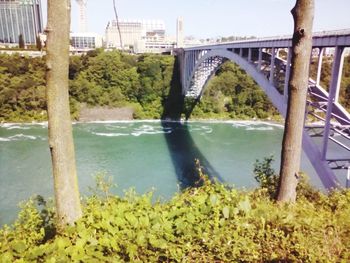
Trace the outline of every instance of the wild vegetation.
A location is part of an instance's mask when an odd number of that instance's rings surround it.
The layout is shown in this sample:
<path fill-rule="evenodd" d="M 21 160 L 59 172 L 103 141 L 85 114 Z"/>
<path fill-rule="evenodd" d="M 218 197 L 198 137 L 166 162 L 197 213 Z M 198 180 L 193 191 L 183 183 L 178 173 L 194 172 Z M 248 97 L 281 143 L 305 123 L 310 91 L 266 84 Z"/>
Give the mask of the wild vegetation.
<path fill-rule="evenodd" d="M 134 110 L 134 118 L 142 119 L 146 118 L 157 119 L 161 117 L 164 111 L 165 104 L 169 99 L 170 90 L 180 83 L 174 67 L 175 60 L 173 56 L 159 55 L 142 55 L 138 56 L 120 53 L 115 51 L 111 52 L 104 52 L 98 49 L 82 56 L 71 56 L 69 72 L 70 86 L 70 96 L 71 112 L 74 119 L 79 119 L 79 110 L 82 105 L 89 107 L 98 106 L 118 107 L 131 106 Z M 45 66 L 43 58 L 33 58 L 17 55 L 0 55 L 0 121 L 19 121 L 46 120 L 45 78 Z M 210 83 L 202 101 L 198 104 L 193 113 L 193 117 L 200 118 L 265 118 L 275 113 L 273 108 L 257 85 L 245 73 L 232 63 L 226 63 Z"/>
<path fill-rule="evenodd" d="M 80 107 L 85 106 L 90 107 L 97 106 L 118 107 L 129 106 L 134 109 L 134 118 L 141 119 L 157 119 L 162 117 L 166 103 L 170 100 L 169 94 L 179 83 L 174 57 L 169 55 L 143 55 L 139 56 L 121 53 L 116 51 L 106 52 L 96 50 L 82 56 L 71 56 L 69 72 L 70 86 L 70 99 L 71 111 L 73 119 L 78 119 Z M 278 117 L 277 112 L 258 85 L 236 65 L 227 61 L 217 72 L 208 85 L 201 100 L 193 109 L 192 118 L 232 118 L 237 119 L 258 118 L 262 119 Z M 19 55 L 8 55 L 0 54 L 0 121 L 9 121 L 16 122 L 37 120 L 38 121 L 46 120 L 45 73 L 45 65 L 44 58 L 31 58 Z M 340 99 L 345 107 L 350 108 L 350 57 L 345 57 Z M 327 88 L 330 76 L 331 64 L 329 60 L 325 58 L 322 73 L 322 84 Z M 317 61 L 311 65 L 311 73 L 315 75 Z M 191 105 L 193 101 L 187 101 L 185 105 Z M 189 109 L 185 107 L 184 111 Z"/>
<path fill-rule="evenodd" d="M 23 205 L 17 221 L 11 226 L 5 226 L 0 229 L 0 246 L 1 262 L 190 262 L 348 262 L 350 258 L 350 191 L 336 191 L 327 195 L 314 190 L 303 181 L 299 184 L 297 202 L 293 204 L 277 204 L 271 196 L 271 191 L 276 192 L 276 174 L 271 168 L 271 157 L 264 160 L 256 163 L 254 171 L 256 178 L 260 183 L 260 188 L 249 192 L 209 181 L 198 168 L 199 187 L 186 189 L 166 202 L 153 201 L 152 192 L 139 196 L 132 190 L 126 193 L 124 197 L 115 196 L 110 194 L 111 183 L 100 178 L 94 195 L 83 201 L 84 216 L 72 226 L 67 226 L 60 234 L 56 233 L 55 210 L 41 198 L 32 199 Z"/>
<path fill-rule="evenodd" d="M 191 116 L 198 118 L 222 118 L 245 119 L 259 118 L 260 119 L 266 119 L 270 117 L 277 117 L 278 113 L 269 100 L 262 89 L 257 85 L 253 79 L 249 77 L 246 73 L 235 64 L 231 62 L 225 62 L 213 78 L 209 83 L 199 104 L 194 109 Z"/>
<path fill-rule="evenodd" d="M 169 91 L 172 74 L 174 60 L 173 56 L 158 56 L 154 55 L 136 56 L 114 52 L 104 52 L 100 50 L 94 50 L 83 56 L 71 56 L 70 61 L 69 77 L 70 81 L 70 96 L 71 112 L 74 119 L 79 118 L 79 108 L 83 103 L 89 107 L 97 105 L 115 107 L 119 107 L 128 105 L 134 107 L 135 118 L 160 118 L 162 111 L 162 101 Z M 0 55 L 0 103 L 0 120 L 7 121 L 21 121 L 42 120 L 46 119 L 45 76 L 45 69 L 44 58 L 31 58 L 18 55 Z"/>

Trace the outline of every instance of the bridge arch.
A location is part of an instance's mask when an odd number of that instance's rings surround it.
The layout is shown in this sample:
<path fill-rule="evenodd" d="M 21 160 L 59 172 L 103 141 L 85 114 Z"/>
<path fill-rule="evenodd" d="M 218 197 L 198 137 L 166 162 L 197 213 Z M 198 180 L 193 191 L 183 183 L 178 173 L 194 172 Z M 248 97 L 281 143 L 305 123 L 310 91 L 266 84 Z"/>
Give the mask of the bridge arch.
<path fill-rule="evenodd" d="M 202 64 L 211 59 L 216 57 L 222 58 L 221 63 L 218 63 L 211 73 L 206 76 L 203 87 L 201 87 L 201 92 L 199 96 L 203 94 L 208 82 L 215 73 L 218 70 L 225 60 L 223 59 L 229 60 L 235 63 L 257 82 L 258 85 L 262 88 L 278 111 L 285 117 L 286 113 L 286 102 L 283 97 L 277 90 L 275 86 L 271 84 L 264 74 L 252 63 L 246 60 L 246 59 L 230 50 L 224 49 L 215 49 L 207 52 L 198 59 L 190 75 L 187 85 L 189 86 L 195 77 L 196 72 L 197 72 Z"/>
<path fill-rule="evenodd" d="M 326 188 L 333 188 L 342 185 L 350 186 L 350 114 L 338 103 L 338 98 L 343 61 L 346 48 L 350 49 L 350 30 L 317 33 L 313 35 L 312 46 L 319 51 L 309 58 L 318 60 L 316 81 L 309 79 L 308 87 L 308 97 L 306 101 L 306 120 L 303 133 L 303 148 L 319 177 Z M 292 40 L 291 36 L 281 36 L 283 37 L 243 40 L 232 42 L 204 45 L 175 50 L 179 62 L 183 95 L 200 98 L 207 83 L 226 59 L 235 63 L 256 81 L 282 115 L 286 117 L 288 85 L 288 81 L 291 67 L 291 54 Z M 320 73 L 321 75 L 323 53 L 329 49 L 333 50 L 331 81 L 328 92 L 319 85 Z M 280 88 L 279 83 L 274 84 L 275 76 L 280 74 L 284 76 L 283 96 L 278 91 L 276 85 Z M 287 51 L 287 57 L 282 59 L 278 57 L 278 53 L 281 49 Z M 265 76 L 269 71 L 269 79 Z M 314 123 L 315 119 L 319 121 Z"/>

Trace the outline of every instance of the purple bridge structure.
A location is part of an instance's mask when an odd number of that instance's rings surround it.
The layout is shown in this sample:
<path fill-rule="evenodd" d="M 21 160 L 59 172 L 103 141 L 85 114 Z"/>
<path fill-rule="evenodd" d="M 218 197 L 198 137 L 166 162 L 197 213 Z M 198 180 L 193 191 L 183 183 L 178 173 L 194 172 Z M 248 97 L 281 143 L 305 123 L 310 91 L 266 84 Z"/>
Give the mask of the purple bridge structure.
<path fill-rule="evenodd" d="M 303 134 L 303 149 L 326 189 L 345 187 L 350 187 L 350 113 L 338 102 L 344 57 L 350 54 L 350 29 L 345 30 L 330 31 L 313 34 L 313 46 L 311 60 L 317 63 L 317 75 L 309 78 L 308 93 L 306 104 L 306 115 Z M 268 38 L 246 40 L 176 49 L 175 53 L 179 60 L 182 89 L 183 95 L 200 99 L 209 80 L 224 62 L 229 60 L 235 63 L 257 82 L 283 117 L 286 116 L 288 93 L 288 81 L 290 76 L 292 36 L 281 36 Z M 320 83 L 323 57 L 332 60 L 331 80 L 328 87 L 321 87 Z"/>

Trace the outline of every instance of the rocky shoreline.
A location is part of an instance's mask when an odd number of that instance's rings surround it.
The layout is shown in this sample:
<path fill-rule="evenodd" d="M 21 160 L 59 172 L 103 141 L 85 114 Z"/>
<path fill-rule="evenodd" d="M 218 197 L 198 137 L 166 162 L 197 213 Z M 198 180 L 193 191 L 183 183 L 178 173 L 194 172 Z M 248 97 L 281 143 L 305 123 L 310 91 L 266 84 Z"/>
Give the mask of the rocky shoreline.
<path fill-rule="evenodd" d="M 83 107 L 80 111 L 80 115 L 78 121 L 81 122 L 102 121 L 126 120 L 133 120 L 133 116 L 134 110 L 130 107 L 113 108 L 105 107 L 92 107 L 94 108 Z"/>

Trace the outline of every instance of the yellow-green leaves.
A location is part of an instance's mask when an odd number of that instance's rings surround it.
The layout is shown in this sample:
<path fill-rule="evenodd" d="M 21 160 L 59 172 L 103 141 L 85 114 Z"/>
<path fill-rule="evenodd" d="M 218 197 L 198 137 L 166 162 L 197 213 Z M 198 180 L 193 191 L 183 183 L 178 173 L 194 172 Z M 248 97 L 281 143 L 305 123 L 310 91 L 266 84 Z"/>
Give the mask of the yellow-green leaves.
<path fill-rule="evenodd" d="M 204 181 L 203 187 L 189 188 L 166 203 L 152 203 L 152 194 L 138 195 L 133 191 L 129 191 L 124 199 L 108 194 L 108 202 L 104 193 L 100 197 L 94 196 L 87 199 L 84 206 L 84 216 L 73 226 L 67 227 L 63 233 L 47 240 L 41 232 L 43 222 L 31 201 L 25 205 L 14 228 L 4 227 L 0 230 L 0 262 L 79 262 L 233 262 L 258 262 L 275 261 L 298 262 L 350 262 L 350 224 L 349 209 L 350 197 L 349 191 L 335 192 L 328 196 L 318 193 L 318 200 L 302 198 L 294 205 L 280 205 L 273 202 L 265 191 L 258 190 L 247 192 L 231 189 L 223 185 Z"/>

